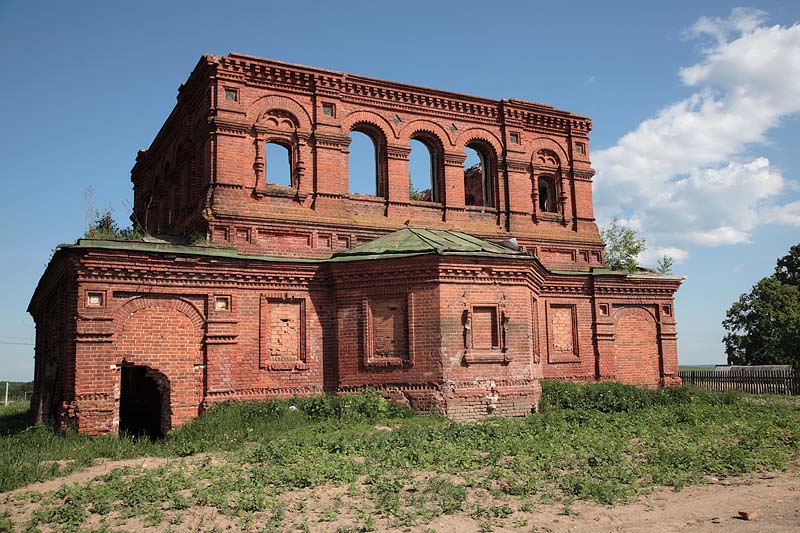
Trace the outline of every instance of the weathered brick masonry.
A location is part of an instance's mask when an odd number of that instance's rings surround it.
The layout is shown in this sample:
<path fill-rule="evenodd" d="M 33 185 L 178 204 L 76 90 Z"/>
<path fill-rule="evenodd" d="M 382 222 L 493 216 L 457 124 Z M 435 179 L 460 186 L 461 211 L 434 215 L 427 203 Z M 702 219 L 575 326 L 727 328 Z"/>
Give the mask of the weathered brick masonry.
<path fill-rule="evenodd" d="M 134 199 L 133 220 L 154 235 L 195 235 L 203 245 L 182 245 L 153 238 L 132 242 L 84 241 L 58 248 L 28 307 L 37 324 L 34 408 L 38 421 L 75 422 L 82 432 L 99 433 L 128 429 L 164 432 L 185 422 L 217 401 L 357 390 L 372 385 L 398 401 L 465 420 L 494 415 L 524 415 L 536 407 L 542 378 L 619 381 L 649 386 L 676 384 L 677 360 L 673 297 L 681 279 L 650 274 L 628 275 L 603 269 L 603 245 L 594 221 L 587 117 L 520 100 L 491 100 L 232 54 L 225 57 L 204 56 L 179 92 L 178 103 L 150 147 L 140 152 L 132 172 Z M 352 193 L 349 182 L 349 146 L 352 132 L 366 133 L 375 147 L 375 195 Z M 431 160 L 430 189 L 411 200 L 408 163 L 412 139 L 425 144 Z M 270 184 L 267 145 L 284 146 L 290 161 L 290 184 Z M 482 162 L 464 171 L 465 148 L 476 150 Z M 498 244 L 513 237 L 519 246 Z"/>

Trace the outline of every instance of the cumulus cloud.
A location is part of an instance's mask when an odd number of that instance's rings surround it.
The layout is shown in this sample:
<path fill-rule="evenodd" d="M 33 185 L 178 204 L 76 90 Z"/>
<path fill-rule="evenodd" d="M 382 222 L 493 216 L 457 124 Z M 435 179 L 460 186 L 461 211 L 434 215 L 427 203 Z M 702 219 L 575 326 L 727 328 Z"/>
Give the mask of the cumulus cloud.
<path fill-rule="evenodd" d="M 619 216 L 628 225 L 642 231 L 653 249 L 671 250 L 676 259 L 685 259 L 687 248 L 693 245 L 710 246 L 748 242 L 753 228 L 764 223 L 800 225 L 800 201 L 781 205 L 780 201 L 793 186 L 767 158 L 747 156 L 748 150 L 767 140 L 766 132 L 780 124 L 782 118 L 800 112 L 800 23 L 789 27 L 764 25 L 766 15 L 761 11 L 737 8 L 726 19 L 702 17 L 686 34 L 694 38 L 709 37 L 712 44 L 703 49 L 701 61 L 680 70 L 679 77 L 686 86 L 695 89 L 688 97 L 664 108 L 620 139 L 615 146 L 593 153 L 593 163 L 597 170 L 596 193 L 600 223 L 606 223 L 612 216 Z"/>

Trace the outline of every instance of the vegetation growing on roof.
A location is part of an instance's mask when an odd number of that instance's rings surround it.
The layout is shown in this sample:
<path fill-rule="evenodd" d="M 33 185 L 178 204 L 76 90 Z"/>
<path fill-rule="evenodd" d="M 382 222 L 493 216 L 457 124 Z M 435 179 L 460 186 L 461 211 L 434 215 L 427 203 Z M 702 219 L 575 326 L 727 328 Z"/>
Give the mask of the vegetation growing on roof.
<path fill-rule="evenodd" d="M 606 243 L 605 256 L 606 266 L 612 270 L 623 271 L 634 273 L 642 269 L 638 262 L 640 256 L 646 249 L 646 240 L 638 235 L 634 229 L 620 224 L 619 219 L 615 217 L 609 226 L 600 230 L 601 239 Z M 658 261 L 655 271 L 660 274 L 671 274 L 675 259 L 665 254 Z"/>
<path fill-rule="evenodd" d="M 113 217 L 113 210 L 109 208 L 102 210 L 93 210 L 92 220 L 89 223 L 88 228 L 84 235 L 84 238 L 100 240 L 114 240 L 125 241 L 139 239 L 145 235 L 141 229 L 133 225 L 128 228 L 120 228 Z"/>

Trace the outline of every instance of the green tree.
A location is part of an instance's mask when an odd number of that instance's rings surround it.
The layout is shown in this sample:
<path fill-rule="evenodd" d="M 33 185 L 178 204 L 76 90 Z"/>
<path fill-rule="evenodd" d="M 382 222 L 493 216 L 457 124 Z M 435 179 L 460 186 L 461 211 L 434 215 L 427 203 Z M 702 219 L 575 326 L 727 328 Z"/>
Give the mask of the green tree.
<path fill-rule="evenodd" d="M 789 254 L 777 260 L 775 275 L 776 279 L 783 283 L 800 287 L 800 243 L 790 247 Z"/>
<path fill-rule="evenodd" d="M 620 225 L 618 219 L 615 217 L 609 226 L 601 230 L 601 237 L 606 244 L 605 255 L 605 261 L 607 266 L 613 270 L 622 270 L 630 272 L 636 272 L 639 266 L 637 260 L 638 255 L 642 253 L 646 248 L 646 242 L 644 238 L 639 238 L 635 230 Z"/>
<path fill-rule="evenodd" d="M 729 364 L 757 365 L 762 364 L 789 364 L 800 368 L 800 244 L 792 247 L 788 255 L 778 259 L 775 273 L 759 281 L 748 294 L 743 294 L 728 310 L 723 325 L 727 332 L 723 339 Z"/>

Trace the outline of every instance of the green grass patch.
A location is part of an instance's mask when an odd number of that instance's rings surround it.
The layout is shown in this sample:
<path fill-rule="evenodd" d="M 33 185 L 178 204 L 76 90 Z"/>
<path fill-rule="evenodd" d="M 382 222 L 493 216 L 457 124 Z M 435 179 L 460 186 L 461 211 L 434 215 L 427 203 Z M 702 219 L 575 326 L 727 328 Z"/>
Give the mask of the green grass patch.
<path fill-rule="evenodd" d="M 756 402 L 737 393 L 722 394 L 691 388 L 648 390 L 611 383 L 587 384 L 545 382 L 540 413 L 517 419 L 493 419 L 466 425 L 441 417 L 415 415 L 386 401 L 374 392 L 357 396 L 309 398 L 248 403 L 231 402 L 220 405 L 162 441 L 108 437 L 91 438 L 44 428 L 21 429 L 12 414 L 0 414 L 0 427 L 14 426 L 0 438 L 0 482 L 4 491 L 82 467 L 103 456 L 113 459 L 153 455 L 177 458 L 157 469 L 119 469 L 87 483 L 67 486 L 43 498 L 28 525 L 55 524 L 66 530 L 94 515 L 105 517 L 146 517 L 149 525 L 180 523 L 192 508 L 212 508 L 248 527 L 287 528 L 287 509 L 303 509 L 302 518 L 328 522 L 350 515 L 362 529 L 376 528 L 375 517 L 383 521 L 380 526 L 412 527 L 427 523 L 439 515 L 465 512 L 490 526 L 512 525 L 514 511 L 535 502 L 563 501 L 566 509 L 577 498 L 609 504 L 631 500 L 656 486 L 680 488 L 716 476 L 737 475 L 760 470 L 784 470 L 797 458 L 800 445 L 800 411 L 790 403 Z M 338 491 L 338 497 L 314 504 L 295 501 L 298 495 L 321 489 Z M 31 501 L 37 497 L 24 492 L 22 498 Z M 191 457 L 204 451 L 212 455 Z"/>

